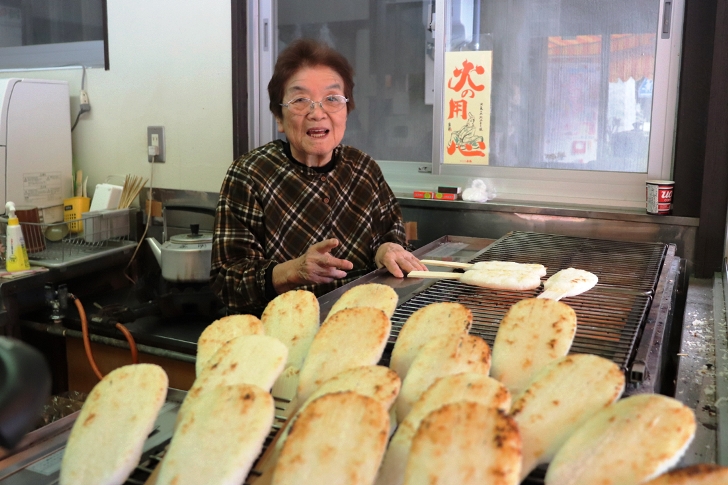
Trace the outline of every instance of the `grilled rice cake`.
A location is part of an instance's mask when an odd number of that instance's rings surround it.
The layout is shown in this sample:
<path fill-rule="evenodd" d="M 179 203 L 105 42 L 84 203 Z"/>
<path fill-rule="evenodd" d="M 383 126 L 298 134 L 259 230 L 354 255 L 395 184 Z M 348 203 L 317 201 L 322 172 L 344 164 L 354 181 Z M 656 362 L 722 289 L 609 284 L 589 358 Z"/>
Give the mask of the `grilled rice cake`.
<path fill-rule="evenodd" d="M 391 355 L 390 366 L 400 377 L 404 379 L 415 356 L 426 342 L 439 335 L 452 334 L 463 334 L 468 333 L 473 319 L 472 312 L 462 304 L 454 302 L 441 302 L 428 305 L 415 311 L 405 322 L 397 338 Z"/>
<path fill-rule="evenodd" d="M 711 464 L 699 464 L 668 472 L 650 481 L 644 483 L 644 485 L 728 485 L 728 467 Z"/>
<path fill-rule="evenodd" d="M 328 314 L 328 318 L 337 312 L 347 308 L 370 307 L 381 309 L 390 319 L 396 308 L 398 300 L 398 296 L 394 289 L 387 285 L 371 283 L 356 286 L 344 292 L 331 308 Z"/>
<path fill-rule="evenodd" d="M 482 287 L 498 290 L 525 291 L 537 288 L 541 285 L 541 280 L 538 272 L 527 270 L 500 270 L 496 269 L 478 270 L 466 270 L 459 279 L 462 283 Z"/>
<path fill-rule="evenodd" d="M 506 385 L 513 396 L 521 393 L 537 372 L 549 363 L 567 354 L 575 336 L 577 320 L 574 310 L 566 304 L 556 301 L 545 299 L 530 298 L 519 301 L 510 308 L 500 323 L 493 346 L 492 376 Z"/>
<path fill-rule="evenodd" d="M 285 345 L 276 338 L 265 335 L 244 335 L 233 339 L 226 343 L 217 351 L 203 368 L 201 373 L 195 380 L 187 395 L 195 395 L 208 389 L 222 385 L 241 384 L 253 384 L 267 391 L 269 390 L 284 367 L 288 351 Z"/>
<path fill-rule="evenodd" d="M 510 393 L 501 383 L 483 374 L 469 373 L 460 373 L 439 378 L 429 387 L 415 403 L 410 412 L 397 429 L 389 444 L 381 467 L 377 477 L 376 485 L 400 485 L 404 483 L 405 471 L 413 437 L 419 427 L 422 420 L 433 411 L 447 404 L 464 401 L 469 402 L 475 402 L 507 412 L 511 404 Z"/>
<path fill-rule="evenodd" d="M 156 485 L 197 485 L 201 484 L 240 485 L 245 479 L 254 461 L 260 453 L 273 423 L 275 410 L 273 398 L 268 392 L 253 385 L 239 384 L 214 388 L 202 395 L 190 405 L 181 419 L 160 467 Z"/>
<path fill-rule="evenodd" d="M 576 354 L 564 357 L 550 364 L 540 372 L 522 394 L 516 398 L 510 413 L 517 423 L 521 434 L 523 459 L 521 473 L 522 480 L 538 465 L 549 462 L 572 433 L 597 412 L 615 402 L 623 393 L 625 386 L 625 376 L 616 364 L 606 359 L 591 354 Z"/>
<path fill-rule="evenodd" d="M 264 335 L 244 335 L 233 339 L 223 345 L 209 361 L 195 380 L 183 402 L 178 413 L 177 426 L 190 403 L 196 400 L 202 395 L 217 387 L 239 384 L 252 384 L 268 392 L 283 369 L 287 356 L 287 347 L 276 338 Z"/>
<path fill-rule="evenodd" d="M 288 347 L 288 360 L 286 367 L 290 366 L 300 369 L 319 326 L 320 317 L 318 300 L 314 294 L 308 291 L 300 290 L 293 290 L 279 295 L 268 304 L 262 314 L 261 321 L 266 335 L 276 337 Z"/>
<path fill-rule="evenodd" d="M 265 460 L 266 464 L 262 468 L 267 469 L 269 463 L 275 463 L 288 436 L 291 427 L 296 418 L 305 408 L 309 404 L 320 396 L 331 393 L 350 391 L 376 399 L 387 409 L 391 408 L 400 390 L 401 382 L 396 373 L 386 367 L 375 365 L 352 368 L 341 373 L 322 383 L 307 400 L 299 408 L 293 418 L 287 420 L 285 427 L 275 441 L 275 450 L 272 455 Z M 265 470 L 257 469 L 261 472 Z"/>
<path fill-rule="evenodd" d="M 410 453 L 407 462 L 404 485 L 443 485 L 447 484 L 470 485 L 518 485 L 521 460 L 520 449 L 521 445 L 517 424 L 500 409 L 473 402 L 457 402 L 445 405 L 429 414 L 421 423 L 413 439 Z"/>
<path fill-rule="evenodd" d="M 545 480 L 545 485 L 610 485 L 642 483 L 664 472 L 678 461 L 693 439 L 696 427 L 695 417 L 692 410 L 675 399 L 661 395 L 643 394 L 625 398 L 596 413 L 571 435 L 558 451 L 548 468 Z"/>
<path fill-rule="evenodd" d="M 395 372 L 383 366 L 372 365 L 353 368 L 342 372 L 322 383 L 301 406 L 297 412 L 296 416 L 300 415 L 309 404 L 316 399 L 326 394 L 348 391 L 355 392 L 372 398 L 380 402 L 385 409 L 390 410 L 399 392 L 401 385 L 401 381 Z M 290 431 L 292 425 L 296 418 L 295 417 L 287 422 L 286 427 L 276 442 L 276 448 L 281 449 Z"/>
<path fill-rule="evenodd" d="M 386 446 L 389 426 L 389 417 L 385 408 L 375 399 L 353 392 L 341 392 L 321 396 L 309 404 L 296 420 L 284 445 L 274 470 L 272 485 L 369 485 L 373 483 Z"/>
<path fill-rule="evenodd" d="M 300 373 L 297 396 L 299 402 L 305 402 L 312 393 L 325 381 L 346 370 L 356 367 L 377 364 L 380 360 L 390 333 L 391 325 L 389 318 L 382 310 L 369 307 L 360 307 L 341 310 L 327 318 L 315 336 Z"/>
<path fill-rule="evenodd" d="M 256 317 L 252 315 L 232 315 L 221 318 L 215 321 L 204 329 L 198 340 L 197 346 L 196 365 L 196 375 L 199 375 L 204 365 L 219 349 L 222 345 L 236 337 L 244 335 L 264 334 L 264 328 L 262 322 Z"/>
<path fill-rule="evenodd" d="M 546 267 L 540 264 L 535 264 L 521 263 L 506 261 L 484 261 L 473 263 L 469 269 L 476 270 L 480 270 L 526 272 L 532 272 L 541 277 L 547 275 Z"/>
<path fill-rule="evenodd" d="M 298 385 L 300 373 L 300 369 L 294 366 L 287 366 L 281 373 L 276 380 L 271 390 L 271 393 L 274 397 L 292 401 L 295 397 Z M 289 405 L 284 413 L 287 417 L 291 410 Z"/>
<path fill-rule="evenodd" d="M 61 463 L 60 485 L 117 485 L 123 483 L 138 464 L 146 438 L 152 430 L 159 411 L 165 400 L 168 387 L 168 377 L 161 367 L 151 364 L 135 364 L 118 368 L 108 374 L 93 388 L 85 402 L 72 428 Z"/>
<path fill-rule="evenodd" d="M 302 407 L 302 408 L 315 399 L 325 394 L 346 391 L 351 391 L 371 397 L 378 401 L 388 410 L 393 404 L 400 390 L 401 380 L 394 371 L 383 366 L 377 365 L 370 365 L 357 367 L 346 370 L 323 382 L 313 393 Z"/>
<path fill-rule="evenodd" d="M 558 271 L 544 282 L 544 290 L 537 298 L 561 299 L 560 298 L 576 296 L 589 290 L 595 286 L 598 281 L 598 277 L 594 274 L 590 272 L 573 268 L 569 268 Z"/>
<path fill-rule="evenodd" d="M 485 341 L 480 337 L 469 335 L 451 335 L 438 336 L 425 344 L 415 357 L 408 373 L 402 384 L 402 388 L 395 404 L 397 421 L 401 423 L 410 411 L 413 405 L 438 377 L 465 372 L 472 372 L 487 375 L 489 371 L 491 358 L 490 349 Z"/>

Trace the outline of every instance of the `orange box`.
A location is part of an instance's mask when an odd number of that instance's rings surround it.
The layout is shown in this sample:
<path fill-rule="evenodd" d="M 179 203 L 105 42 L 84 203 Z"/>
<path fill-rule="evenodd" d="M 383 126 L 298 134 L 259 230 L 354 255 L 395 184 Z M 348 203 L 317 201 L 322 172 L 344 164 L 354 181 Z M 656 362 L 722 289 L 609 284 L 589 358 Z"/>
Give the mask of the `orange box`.
<path fill-rule="evenodd" d="M 435 194 L 434 192 L 428 191 L 414 191 L 413 195 L 415 199 L 416 198 L 425 199 L 430 199 L 434 198 Z"/>
<path fill-rule="evenodd" d="M 456 200 L 457 198 L 457 194 L 453 193 L 443 193 L 437 192 L 439 193 L 435 193 L 435 199 L 442 200 Z"/>

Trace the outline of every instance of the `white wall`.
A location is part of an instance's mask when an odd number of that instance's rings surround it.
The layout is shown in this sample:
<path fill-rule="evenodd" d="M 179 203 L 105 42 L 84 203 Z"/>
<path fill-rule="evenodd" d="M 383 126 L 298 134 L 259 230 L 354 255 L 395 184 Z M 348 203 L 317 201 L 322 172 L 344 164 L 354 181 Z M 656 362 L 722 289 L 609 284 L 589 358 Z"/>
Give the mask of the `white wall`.
<path fill-rule="evenodd" d="M 89 191 L 112 175 L 120 175 L 112 181 L 120 183 L 126 173 L 149 177 L 151 165 L 147 160 L 146 128 L 149 124 L 165 126 L 167 161 L 154 167 L 154 187 L 217 192 L 233 156 L 231 54 L 231 5 L 227 0 L 108 0 L 109 56 L 111 70 L 87 69 L 86 88 L 92 111 L 83 115 L 72 135 L 74 168 L 89 176 Z M 16 77 L 68 80 L 71 94 L 71 123 L 75 120 L 78 110 L 82 73 L 80 69 L 0 73 L 0 77 Z"/>

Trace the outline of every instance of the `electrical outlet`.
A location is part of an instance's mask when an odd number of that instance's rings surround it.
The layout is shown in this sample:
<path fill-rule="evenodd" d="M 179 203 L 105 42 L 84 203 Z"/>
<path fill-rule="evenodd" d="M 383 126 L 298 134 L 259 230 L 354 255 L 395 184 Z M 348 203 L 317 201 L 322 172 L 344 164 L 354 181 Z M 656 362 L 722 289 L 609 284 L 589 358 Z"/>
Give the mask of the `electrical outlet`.
<path fill-rule="evenodd" d="M 157 156 L 153 160 L 158 163 L 162 163 L 166 161 L 166 152 L 164 131 L 165 131 L 163 126 L 147 126 L 147 143 L 148 147 L 156 147 Z M 149 162 L 152 162 L 152 155 L 148 155 Z"/>

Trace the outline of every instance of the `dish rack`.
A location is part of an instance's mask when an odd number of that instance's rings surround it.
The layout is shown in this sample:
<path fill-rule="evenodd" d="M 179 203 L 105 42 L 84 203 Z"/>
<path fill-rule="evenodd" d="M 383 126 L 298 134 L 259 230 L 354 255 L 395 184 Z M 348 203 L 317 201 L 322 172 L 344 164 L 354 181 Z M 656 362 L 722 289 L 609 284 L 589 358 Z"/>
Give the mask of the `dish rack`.
<path fill-rule="evenodd" d="M 53 223 L 38 223 L 20 222 L 28 255 L 31 265 L 56 268 L 94 259 L 113 253 L 126 250 L 138 244 L 129 238 L 131 217 L 136 208 L 106 210 L 82 213 L 79 219 Z M 7 218 L 1 218 L 2 234 L 6 234 Z"/>

